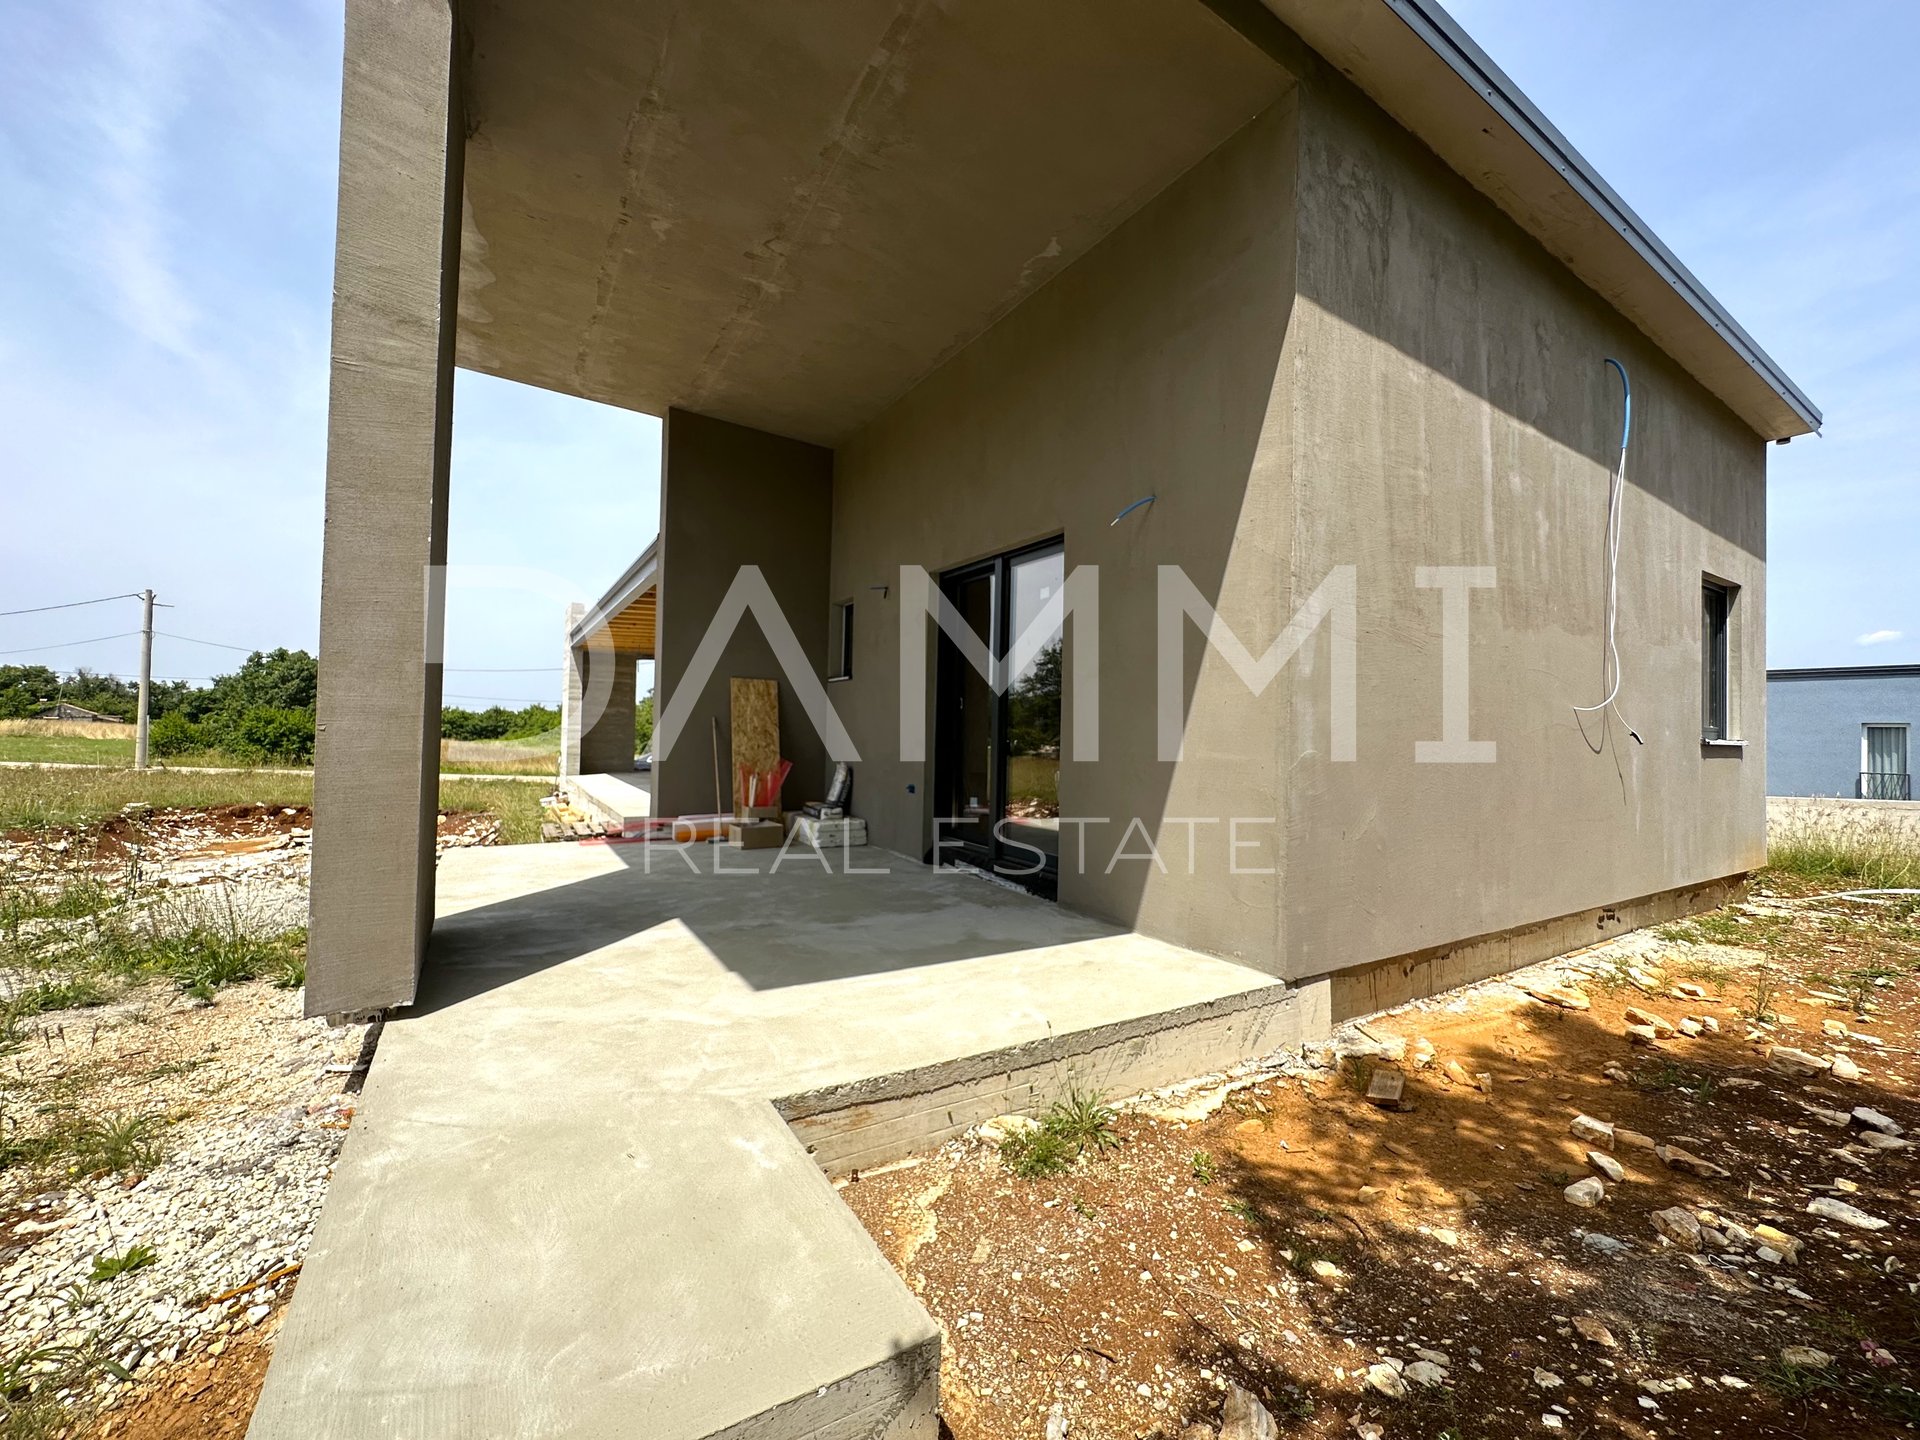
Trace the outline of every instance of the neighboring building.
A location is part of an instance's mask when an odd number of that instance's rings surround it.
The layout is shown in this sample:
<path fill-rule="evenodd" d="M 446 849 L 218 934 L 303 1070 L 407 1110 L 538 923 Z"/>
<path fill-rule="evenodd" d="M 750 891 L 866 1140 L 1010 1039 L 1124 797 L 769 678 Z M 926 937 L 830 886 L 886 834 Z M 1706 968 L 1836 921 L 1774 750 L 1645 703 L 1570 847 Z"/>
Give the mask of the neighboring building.
<path fill-rule="evenodd" d="M 122 724 L 129 723 L 122 717 L 96 712 L 62 700 L 36 712 L 36 717 L 41 719 Z"/>
<path fill-rule="evenodd" d="M 656 661 L 655 810 L 711 811 L 729 676 L 779 676 L 788 805 L 822 796 L 831 757 L 804 704 L 820 689 L 858 752 L 852 804 L 875 844 L 918 863 L 943 839 L 986 864 L 1030 864 L 1063 905 L 1335 993 L 1336 1013 L 1370 1008 L 1706 903 L 1764 860 L 1763 686 L 1767 444 L 1815 431 L 1819 411 L 1431 0 L 1068 0 L 1028 7 L 540 5 L 348 0 L 325 559 L 309 1009 L 363 1011 L 410 1003 L 432 918 L 438 612 L 428 578 L 445 562 L 454 365 L 665 417 L 659 540 L 605 600 L 578 618 L 615 657 L 604 737 L 575 715 L 580 753 L 630 765 L 634 663 Z M 1082 606 L 1044 644 L 1052 679 L 997 699 L 903 589 L 903 567 L 919 567 L 988 645 L 1004 647 L 1076 573 L 1098 567 L 1098 633 Z M 1204 622 L 1176 625 L 1179 758 L 1160 758 L 1160 588 L 1176 569 L 1213 633 L 1280 658 L 1257 694 Z M 1619 711 L 1576 713 L 1603 697 L 1609 500 L 1623 401 L 1609 358 L 1630 371 L 1634 405 L 1618 584 Z M 699 667 L 695 652 L 745 566 L 791 622 L 804 685 L 750 619 Z M 1075 750 L 1092 660 L 1098 660 L 1099 759 Z M 936 680 L 901 676 L 922 641 Z"/>
<path fill-rule="evenodd" d="M 1890 800 L 1913 800 L 1909 732 L 1920 725 L 1920 664 L 1773 669 L 1767 672 L 1767 794 L 1779 796 L 1824 796 Z"/>

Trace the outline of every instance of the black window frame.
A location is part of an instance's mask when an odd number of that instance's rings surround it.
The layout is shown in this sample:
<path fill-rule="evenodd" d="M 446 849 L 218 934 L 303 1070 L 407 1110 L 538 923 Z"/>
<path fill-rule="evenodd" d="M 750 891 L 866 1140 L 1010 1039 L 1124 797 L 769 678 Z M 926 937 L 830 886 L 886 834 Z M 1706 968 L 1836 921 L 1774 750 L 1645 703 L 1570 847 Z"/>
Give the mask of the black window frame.
<path fill-rule="evenodd" d="M 834 603 L 834 620 L 830 638 L 827 680 L 832 681 L 853 679 L 854 601 L 850 599 Z"/>
<path fill-rule="evenodd" d="M 1740 586 L 1703 574 L 1702 585 L 1702 655 L 1701 659 L 1702 705 L 1702 742 L 1708 744 L 1734 741 L 1733 627 Z"/>

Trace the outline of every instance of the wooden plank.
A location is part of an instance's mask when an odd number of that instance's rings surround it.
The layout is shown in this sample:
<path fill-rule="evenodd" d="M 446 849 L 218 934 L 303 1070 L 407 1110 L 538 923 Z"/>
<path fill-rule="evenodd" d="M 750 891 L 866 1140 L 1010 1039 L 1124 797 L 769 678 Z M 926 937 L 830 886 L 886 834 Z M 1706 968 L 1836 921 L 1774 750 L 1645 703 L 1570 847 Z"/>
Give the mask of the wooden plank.
<path fill-rule="evenodd" d="M 779 759 L 779 717 L 778 684 L 776 680 L 733 677 L 730 682 L 730 718 L 732 757 L 732 801 L 736 813 L 746 806 L 739 777 L 744 765 L 757 773 L 772 769 Z"/>

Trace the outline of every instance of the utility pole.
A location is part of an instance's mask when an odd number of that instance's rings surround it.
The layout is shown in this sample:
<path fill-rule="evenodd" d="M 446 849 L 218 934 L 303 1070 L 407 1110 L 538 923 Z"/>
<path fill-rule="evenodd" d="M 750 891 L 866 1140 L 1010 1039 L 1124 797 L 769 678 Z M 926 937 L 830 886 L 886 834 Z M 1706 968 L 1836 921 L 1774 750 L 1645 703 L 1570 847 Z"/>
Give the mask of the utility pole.
<path fill-rule="evenodd" d="M 139 677 L 135 769 L 146 770 L 149 762 L 150 700 L 155 592 L 150 588 L 140 593 L 143 604 L 142 643 Z"/>

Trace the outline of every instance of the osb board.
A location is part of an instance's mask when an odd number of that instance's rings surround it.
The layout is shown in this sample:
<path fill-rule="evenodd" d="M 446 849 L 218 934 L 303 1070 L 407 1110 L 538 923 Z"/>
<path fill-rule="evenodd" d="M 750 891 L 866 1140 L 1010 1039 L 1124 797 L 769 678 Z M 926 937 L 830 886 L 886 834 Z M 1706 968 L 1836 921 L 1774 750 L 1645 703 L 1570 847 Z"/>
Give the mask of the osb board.
<path fill-rule="evenodd" d="M 733 773 L 733 804 L 736 811 L 745 803 L 739 774 L 743 765 L 758 773 L 772 769 L 779 760 L 779 722 L 778 685 L 776 680 L 733 677 L 730 681 L 730 718 Z"/>

